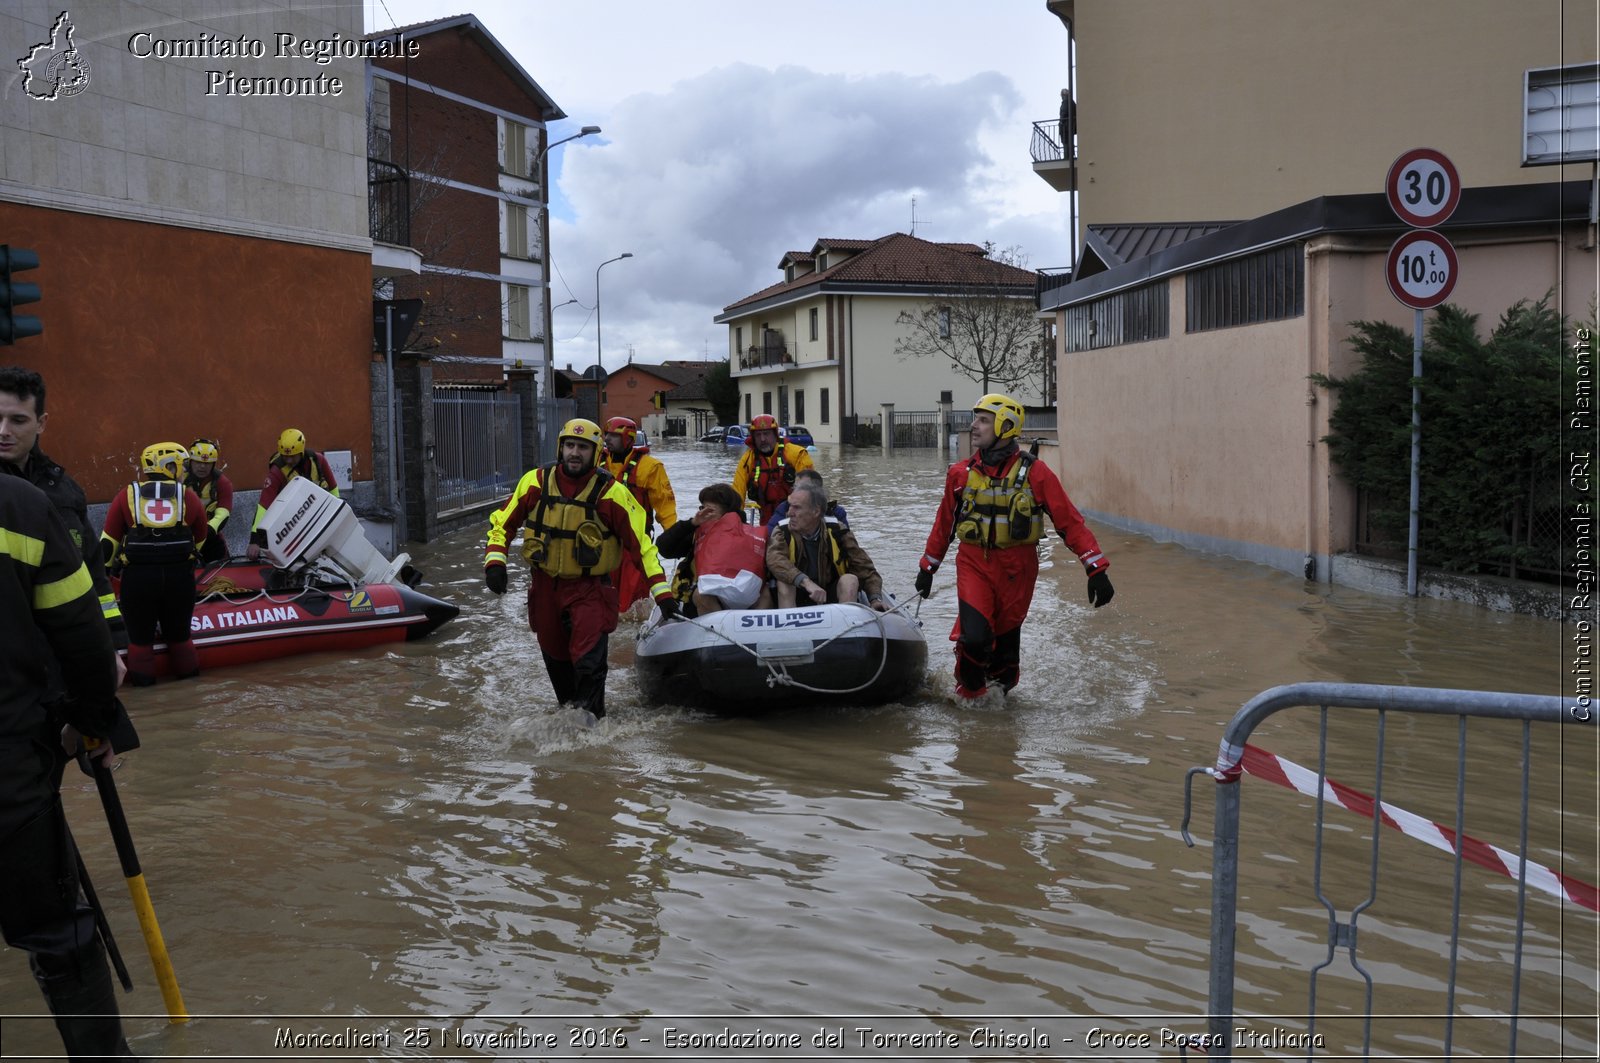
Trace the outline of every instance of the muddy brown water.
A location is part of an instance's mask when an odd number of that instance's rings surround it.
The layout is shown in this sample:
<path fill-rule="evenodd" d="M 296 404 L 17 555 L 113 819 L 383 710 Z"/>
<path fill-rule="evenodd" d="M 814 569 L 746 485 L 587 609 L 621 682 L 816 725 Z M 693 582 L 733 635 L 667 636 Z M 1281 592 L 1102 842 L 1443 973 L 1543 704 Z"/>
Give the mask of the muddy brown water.
<path fill-rule="evenodd" d="M 641 705 L 632 681 L 631 624 L 613 636 L 608 720 L 585 732 L 557 712 L 516 592 L 498 600 L 481 588 L 479 528 L 413 549 L 435 592 L 464 611 L 429 641 L 341 656 L 307 655 L 126 693 L 145 740 L 116 775 L 191 1022 L 169 1026 L 89 780 L 69 771 L 67 805 L 137 985 L 122 999 L 137 1052 L 152 1057 L 414 1056 L 760 1058 L 1177 1058 L 1163 1037 L 1205 1029 L 1213 783 L 1196 783 L 1192 849 L 1179 838 L 1186 769 L 1213 761 L 1222 729 L 1244 700 L 1270 686 L 1309 679 L 1556 693 L 1563 669 L 1560 625 L 1456 604 L 1369 596 L 1097 526 L 1118 594 L 1107 609 L 1087 607 L 1082 572 L 1059 539 L 1051 546 L 1023 643 L 1023 684 L 1007 699 L 956 705 L 949 677 L 954 572 L 947 567 L 919 612 L 930 642 L 929 679 L 906 704 L 731 719 Z M 1512 985 L 1516 905 L 1513 884 L 1469 865 L 1464 869 L 1451 1042 L 1457 1053 L 1504 1056 L 1513 989 L 1519 994 L 1521 1051 L 1594 1055 L 1597 952 L 1594 913 L 1529 894 L 1521 983 Z M 1255 1043 L 1240 1054 L 1295 1055 L 1285 1037 L 1305 1032 L 1309 970 L 1327 957 L 1327 915 L 1313 891 L 1315 809 L 1297 794 L 1245 780 L 1236 1010 Z M 1360 915 L 1359 963 L 1374 976 L 1375 1045 L 1395 1057 L 1442 1051 L 1450 967 L 1451 860 L 1389 830 L 1381 840 L 1376 902 Z M 893 592 L 907 598 L 943 478 L 937 454 L 821 449 L 818 463 Z M 1587 879 L 1596 869 L 1594 732 L 1535 727 L 1530 836 L 1534 858 Z M 1390 718 L 1384 797 L 1433 820 L 1454 818 L 1456 722 Z M 1467 833 L 1516 849 L 1520 730 L 1476 720 L 1467 727 Z M 1328 812 L 1321 878 L 1342 919 L 1368 895 L 1370 831 L 1346 813 Z M 6 949 L 0 968 L 4 1055 L 60 1052 L 41 1007 L 21 954 Z M 1362 980 L 1342 952 L 1316 982 L 1328 1050 L 1361 1042 Z M 1330 775 L 1370 793 L 1374 738 L 1371 713 L 1332 719 Z M 687 515 L 700 485 L 731 476 L 735 451 L 681 443 L 660 448 Z M 1316 712 L 1276 715 L 1255 742 L 1314 767 Z"/>

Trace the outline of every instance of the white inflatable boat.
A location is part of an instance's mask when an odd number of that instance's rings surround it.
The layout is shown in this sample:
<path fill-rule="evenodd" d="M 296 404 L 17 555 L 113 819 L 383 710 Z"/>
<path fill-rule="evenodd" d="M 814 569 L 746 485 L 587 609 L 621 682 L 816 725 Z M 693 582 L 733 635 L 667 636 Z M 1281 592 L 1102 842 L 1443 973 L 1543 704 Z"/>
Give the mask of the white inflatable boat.
<path fill-rule="evenodd" d="M 661 620 L 658 612 L 641 628 L 636 649 L 636 680 L 647 703 L 700 707 L 723 713 L 749 714 L 800 705 L 881 704 L 902 699 L 919 687 L 925 674 L 927 647 L 919 624 L 899 611 L 880 613 L 857 603 L 764 610 L 727 610 L 694 619 Z"/>

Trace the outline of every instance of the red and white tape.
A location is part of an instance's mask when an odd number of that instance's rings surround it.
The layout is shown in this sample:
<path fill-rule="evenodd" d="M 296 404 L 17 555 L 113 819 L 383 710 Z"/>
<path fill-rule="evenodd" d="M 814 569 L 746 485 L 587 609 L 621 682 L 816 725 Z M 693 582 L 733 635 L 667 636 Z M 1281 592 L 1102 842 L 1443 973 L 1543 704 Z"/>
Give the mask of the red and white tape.
<path fill-rule="evenodd" d="M 1514 880 L 1520 878 L 1520 869 L 1525 866 L 1528 886 L 1595 911 L 1600 911 L 1600 892 L 1595 886 L 1528 860 L 1525 865 L 1516 854 L 1462 834 L 1462 858 Z M 1293 762 L 1246 743 L 1239 758 L 1227 758 L 1227 747 L 1213 776 L 1223 780 L 1234 779 L 1239 768 L 1255 776 L 1312 797 L 1318 796 L 1317 773 Z M 1454 854 L 1456 831 L 1385 802 L 1379 802 L 1379 817 L 1385 825 L 1435 848 Z M 1323 778 L 1322 799 L 1370 820 L 1373 816 L 1374 802 L 1371 797 L 1331 779 Z M 1233 762 L 1222 768 L 1225 759 Z"/>

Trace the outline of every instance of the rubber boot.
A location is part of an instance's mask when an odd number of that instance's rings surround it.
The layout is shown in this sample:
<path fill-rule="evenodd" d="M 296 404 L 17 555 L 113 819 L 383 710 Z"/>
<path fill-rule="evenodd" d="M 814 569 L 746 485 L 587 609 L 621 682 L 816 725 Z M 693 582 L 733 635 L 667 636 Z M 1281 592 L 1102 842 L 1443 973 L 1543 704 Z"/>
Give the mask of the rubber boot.
<path fill-rule="evenodd" d="M 69 1059 L 76 1061 L 91 1061 L 134 1058 L 123 1034 L 117 1002 L 106 957 L 97 940 L 91 939 L 69 953 L 38 953 L 30 956 L 30 965 L 50 1007 Z"/>
<path fill-rule="evenodd" d="M 557 702 L 564 705 L 573 700 L 576 694 L 576 680 L 574 666 L 570 661 L 555 658 L 547 654 L 542 654 L 546 669 L 552 684 Z"/>
<path fill-rule="evenodd" d="M 576 683 L 576 704 L 591 713 L 597 720 L 605 717 L 606 711 L 604 702 L 605 688 L 608 669 L 608 638 L 603 635 L 595 646 L 574 663 Z"/>
<path fill-rule="evenodd" d="M 986 693 L 986 662 L 974 657 L 966 642 L 957 642 L 955 649 L 956 664 L 954 671 L 956 682 L 955 691 L 960 698 L 975 699 Z"/>
<path fill-rule="evenodd" d="M 1020 676 L 1020 626 L 1011 631 L 996 637 L 986 673 L 987 681 L 998 682 L 1007 693 L 1018 684 Z"/>
<path fill-rule="evenodd" d="M 143 687 L 152 685 L 156 682 L 155 665 L 155 657 L 153 646 L 130 643 L 127 651 L 126 662 L 129 680 L 134 686 Z"/>
<path fill-rule="evenodd" d="M 180 643 L 169 642 L 167 647 L 169 666 L 175 679 L 196 678 L 200 673 L 197 651 L 191 638 Z"/>

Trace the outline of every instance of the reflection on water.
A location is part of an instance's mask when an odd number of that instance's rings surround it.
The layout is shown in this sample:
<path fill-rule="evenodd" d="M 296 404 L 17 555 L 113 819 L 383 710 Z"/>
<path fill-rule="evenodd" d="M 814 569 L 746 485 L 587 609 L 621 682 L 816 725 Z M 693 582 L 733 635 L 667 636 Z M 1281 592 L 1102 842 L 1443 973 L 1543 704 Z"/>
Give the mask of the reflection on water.
<path fill-rule="evenodd" d="M 481 588 L 481 531 L 461 532 L 413 551 L 434 592 L 464 608 L 432 641 L 338 658 L 310 656 L 127 693 L 146 742 L 117 775 L 189 1010 L 199 1016 L 311 1016 L 300 1027 L 339 1031 L 345 1015 L 476 1016 L 492 1032 L 526 1015 L 1086 1015 L 1108 1029 L 1204 1026 L 1210 900 L 1210 782 L 1196 790 L 1195 850 L 1178 840 L 1185 769 L 1213 761 L 1221 729 L 1243 700 L 1280 682 L 1335 680 L 1544 691 L 1559 681 L 1559 627 L 1446 603 L 1378 598 L 1097 528 L 1113 564 L 1117 601 L 1098 612 L 1087 606 L 1081 571 L 1058 539 L 1051 546 L 1024 639 L 1022 684 L 1009 699 L 959 706 L 950 695 L 953 568 L 916 608 L 930 640 L 930 679 L 913 702 L 872 709 L 818 709 L 752 721 L 644 708 L 632 681 L 628 623 L 613 637 L 610 716 L 592 731 L 557 712 L 517 593 L 496 599 Z M 1313 816 L 1301 797 L 1245 781 L 1237 1008 L 1243 1013 L 1303 1013 L 1310 968 L 1325 958 L 1327 916 L 1311 888 Z M 1449 967 L 1450 859 L 1389 831 L 1381 841 L 1377 903 L 1360 918 L 1362 964 L 1380 981 L 1379 1012 L 1438 1014 Z M 943 480 L 935 454 L 822 451 L 818 463 L 893 592 L 906 599 Z M 1516 912 L 1511 883 L 1467 867 L 1457 1008 L 1456 1049 L 1502 1053 Z M 1534 858 L 1579 873 L 1594 868 L 1594 755 L 1585 736 L 1534 733 Z M 1525 1014 L 1594 1013 L 1595 918 L 1531 894 L 1519 1001 Z M 1454 819 L 1455 722 L 1395 719 L 1387 723 L 1384 796 L 1429 818 Z M 1467 833 L 1515 849 L 1519 730 L 1476 721 L 1469 727 Z M 69 775 L 69 809 L 139 986 L 124 1004 L 134 1014 L 161 1011 L 88 781 Z M 271 1054 L 274 1021 L 203 1017 L 180 1029 L 147 1017 L 129 1022 L 147 1055 Z M 1369 894 L 1370 833 L 1330 811 L 1322 885 L 1344 915 Z M 1332 773 L 1368 793 L 1375 784 L 1373 719 L 1331 720 Z M 660 450 L 684 504 L 707 482 L 731 476 L 734 451 L 687 443 Z M 1523 1050 L 1594 1052 L 1594 1024 L 1527 1019 L 1519 1031 Z M 1309 712 L 1275 716 L 1258 743 L 1314 765 L 1318 720 Z M 1359 977 L 1342 957 L 1317 983 L 1324 1012 L 1364 1007 Z M 0 964 L 0 1012 L 37 1012 L 40 1002 L 19 954 Z M 1392 1052 L 1425 1052 L 1443 1044 L 1442 1023 L 1420 1020 L 1380 1034 Z M 7 1023 L 4 1051 L 58 1051 L 47 1026 Z"/>

